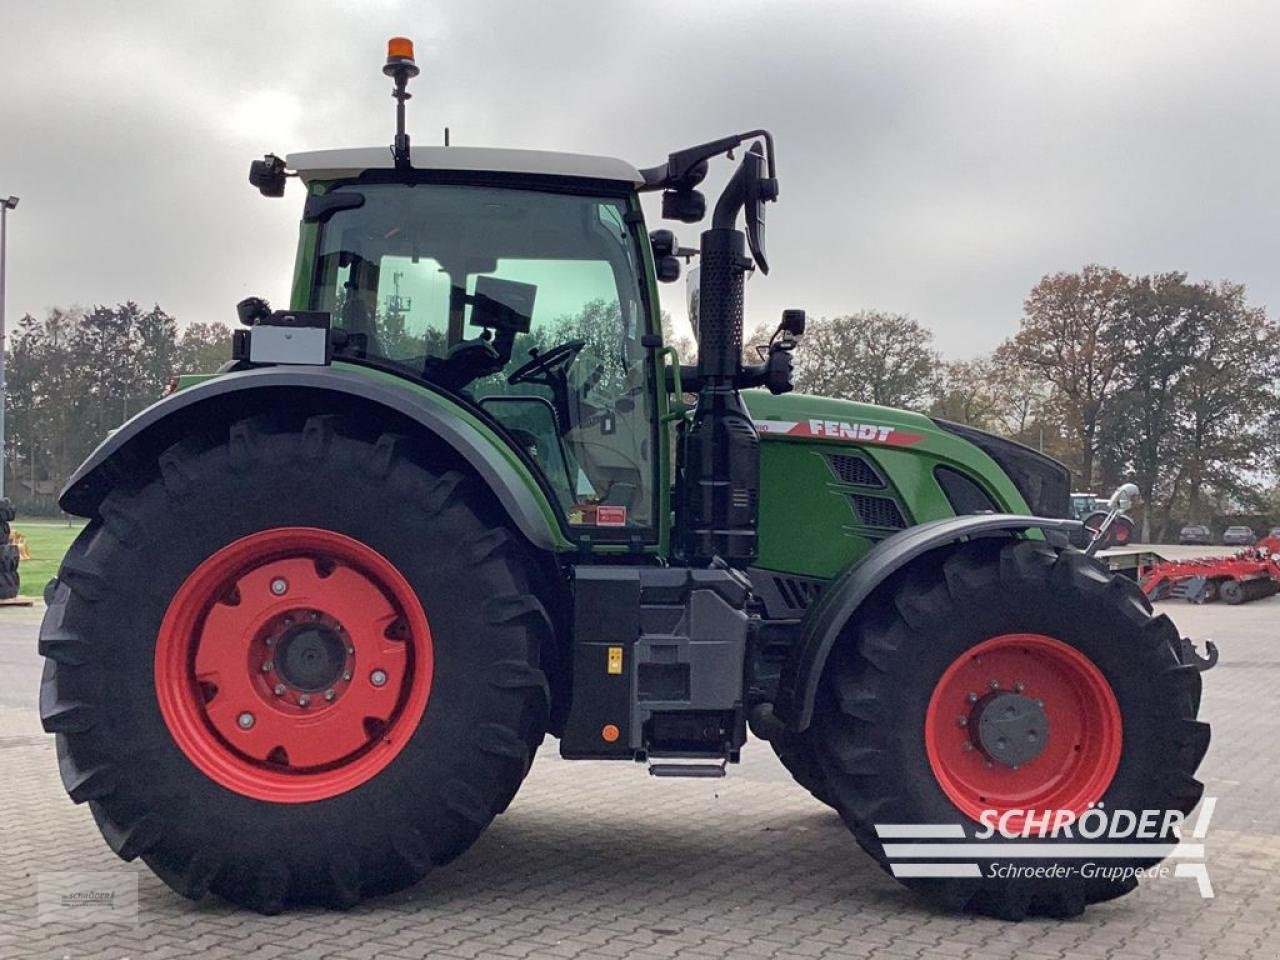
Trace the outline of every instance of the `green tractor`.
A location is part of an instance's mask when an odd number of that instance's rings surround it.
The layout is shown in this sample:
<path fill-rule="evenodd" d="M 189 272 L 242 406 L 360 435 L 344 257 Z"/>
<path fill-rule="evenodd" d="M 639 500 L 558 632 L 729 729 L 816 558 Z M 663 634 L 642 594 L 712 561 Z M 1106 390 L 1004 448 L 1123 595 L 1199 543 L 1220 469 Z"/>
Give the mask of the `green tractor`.
<path fill-rule="evenodd" d="M 759 364 L 742 362 L 744 276 L 767 270 L 764 209 L 779 194 L 772 137 L 760 129 L 677 151 L 652 169 L 594 156 L 451 146 L 410 148 L 403 121 L 413 48 L 393 40 L 385 71 L 393 79 L 399 119 L 393 147 L 268 156 L 252 165 L 250 182 L 275 197 L 293 176 L 306 191 L 289 309 L 244 300 L 232 360 L 215 376 L 192 378 L 109 436 L 67 483 L 60 506 L 89 520 L 46 591 L 40 712 L 71 800 L 87 803 L 108 845 L 125 860 L 140 857 L 173 889 L 193 899 L 209 892 L 270 914 L 294 904 L 346 905 L 412 884 L 465 851 L 512 800 L 548 732 L 565 758 L 640 762 L 656 777 L 722 776 L 754 733 L 818 800 L 836 809 L 863 848 L 907 885 L 945 905 L 1003 916 L 1069 915 L 1133 888 L 1133 876 L 1022 877 L 995 870 L 1009 837 L 999 833 L 966 870 L 944 874 L 897 863 L 885 837 L 912 825 L 975 836 L 992 817 L 1041 837 L 1034 810 L 1078 816 L 1096 806 L 1190 812 L 1202 793 L 1194 774 L 1208 743 L 1208 726 L 1196 720 L 1202 681 L 1175 628 L 1134 586 L 1070 547 L 1069 475 L 1059 463 L 997 436 L 904 411 L 788 393 L 804 314 L 788 310 Z M 656 286 L 698 255 L 697 363 L 684 365 L 663 339 Z M 713 158 L 742 151 L 694 252 L 680 247 L 670 231 L 647 232 L 639 195 L 659 191 L 663 218 L 694 224 L 707 216 L 700 185 Z M 1142 855 L 1115 862 L 1147 866 L 1169 851 L 1169 820 Z"/>

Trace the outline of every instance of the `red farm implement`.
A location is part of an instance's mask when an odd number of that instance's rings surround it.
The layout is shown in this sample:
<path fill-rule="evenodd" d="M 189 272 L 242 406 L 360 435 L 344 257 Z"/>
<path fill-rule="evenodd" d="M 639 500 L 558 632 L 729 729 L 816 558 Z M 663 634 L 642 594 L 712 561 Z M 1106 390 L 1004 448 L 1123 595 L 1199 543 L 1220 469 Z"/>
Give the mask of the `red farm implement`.
<path fill-rule="evenodd" d="M 1140 571 L 1139 582 L 1145 594 L 1152 600 L 1182 598 L 1194 603 L 1205 603 L 1220 600 L 1229 604 L 1238 604 L 1268 597 L 1280 591 L 1280 538 L 1269 537 L 1230 556 L 1211 557 L 1159 562 Z"/>

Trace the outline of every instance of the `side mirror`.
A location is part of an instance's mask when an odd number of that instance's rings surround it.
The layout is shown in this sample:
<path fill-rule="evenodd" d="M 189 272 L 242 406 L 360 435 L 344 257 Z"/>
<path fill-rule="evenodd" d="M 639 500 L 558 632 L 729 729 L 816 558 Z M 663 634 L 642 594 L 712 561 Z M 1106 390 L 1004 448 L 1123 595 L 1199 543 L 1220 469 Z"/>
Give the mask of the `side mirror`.
<path fill-rule="evenodd" d="M 681 272 L 681 262 L 674 254 L 658 257 L 655 263 L 657 278 L 659 282 L 668 283 L 674 282 L 679 279 Z"/>
<path fill-rule="evenodd" d="M 744 187 L 744 218 L 748 243 L 751 254 L 761 272 L 767 274 L 769 269 L 766 252 L 765 235 L 765 204 L 776 200 L 778 195 L 778 183 L 776 178 L 766 176 L 766 163 L 762 146 L 757 141 L 748 151 L 743 159 L 746 176 Z"/>
<path fill-rule="evenodd" d="M 250 184 L 258 189 L 262 195 L 270 197 L 278 197 L 283 196 L 286 178 L 284 160 L 272 154 L 266 154 L 263 159 L 251 162 L 249 177 Z"/>

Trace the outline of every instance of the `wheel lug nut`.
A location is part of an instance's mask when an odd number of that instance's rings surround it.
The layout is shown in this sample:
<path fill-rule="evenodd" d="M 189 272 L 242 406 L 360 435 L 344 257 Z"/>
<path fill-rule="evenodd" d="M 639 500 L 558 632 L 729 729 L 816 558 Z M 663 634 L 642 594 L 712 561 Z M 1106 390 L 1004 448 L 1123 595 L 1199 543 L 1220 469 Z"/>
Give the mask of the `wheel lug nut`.
<path fill-rule="evenodd" d="M 239 714 L 237 721 L 240 728 L 246 730 L 251 729 L 256 721 L 253 714 L 246 711 Z"/>
<path fill-rule="evenodd" d="M 387 681 L 387 674 L 382 669 L 375 669 L 370 676 L 370 680 L 373 685 L 379 687 L 383 686 Z"/>
<path fill-rule="evenodd" d="M 268 660 L 264 662 L 261 668 L 263 672 L 270 672 L 274 667 L 273 661 Z"/>
<path fill-rule="evenodd" d="M 999 684 L 997 680 L 993 679 L 989 681 L 988 685 L 990 689 L 995 690 L 999 689 Z"/>
<path fill-rule="evenodd" d="M 276 696 L 282 696 L 286 693 L 286 688 L 283 683 L 279 683 L 274 686 L 273 691 Z"/>
<path fill-rule="evenodd" d="M 354 646 L 349 645 L 345 648 L 348 655 L 354 655 L 355 651 Z"/>
<path fill-rule="evenodd" d="M 329 689 L 324 692 L 324 697 L 326 701 L 333 701 L 335 697 L 335 692 L 333 689 Z"/>
<path fill-rule="evenodd" d="M 977 693 L 973 692 L 969 692 L 966 698 L 969 703 L 976 703 L 978 699 Z"/>
<path fill-rule="evenodd" d="M 341 678 L 345 681 L 350 681 L 352 677 L 351 671 L 344 671 Z"/>
<path fill-rule="evenodd" d="M 276 638 L 272 637 L 268 637 L 265 644 L 269 647 L 273 647 L 276 643 Z"/>
<path fill-rule="evenodd" d="M 957 718 L 957 726 L 964 727 L 968 725 L 968 717 L 962 716 Z"/>
<path fill-rule="evenodd" d="M 974 749 L 973 743 L 966 741 L 963 745 L 963 750 L 966 752 L 972 752 Z"/>
<path fill-rule="evenodd" d="M 1013 687 L 1014 691 L 1018 693 L 1022 693 L 1025 689 L 1025 684 L 1020 681 L 1015 682 Z"/>
<path fill-rule="evenodd" d="M 284 578 L 278 577 L 271 581 L 270 586 L 271 593 L 277 596 L 282 596 L 288 591 L 288 583 Z"/>
<path fill-rule="evenodd" d="M 303 707 L 307 707 L 310 702 L 310 697 L 304 693 L 303 695 L 299 696 L 298 701 L 299 706 Z"/>
<path fill-rule="evenodd" d="M 308 617 L 311 620 L 318 620 L 320 616 L 318 612 L 313 610 L 309 612 Z"/>

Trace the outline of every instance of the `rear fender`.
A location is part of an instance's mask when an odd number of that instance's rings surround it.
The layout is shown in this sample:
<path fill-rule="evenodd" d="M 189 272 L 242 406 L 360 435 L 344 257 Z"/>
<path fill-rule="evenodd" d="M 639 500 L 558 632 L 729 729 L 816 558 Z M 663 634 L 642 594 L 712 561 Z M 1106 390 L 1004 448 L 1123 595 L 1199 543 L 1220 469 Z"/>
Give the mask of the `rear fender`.
<path fill-rule="evenodd" d="M 516 458 L 466 410 L 445 397 L 334 367 L 266 367 L 220 375 L 172 395 L 143 410 L 110 435 L 74 473 L 59 497 L 59 506 L 68 513 L 95 519 L 102 500 L 113 487 L 153 464 L 162 451 L 180 439 L 219 422 L 251 413 L 293 408 L 299 402 L 322 411 L 354 411 L 362 418 L 382 414 L 407 432 L 423 432 L 437 439 L 468 465 L 493 492 L 511 520 L 533 546 L 547 550 L 573 549 L 560 527 L 557 515 L 529 468 Z"/>
<path fill-rule="evenodd" d="M 865 556 L 835 578 L 808 612 L 801 626 L 801 633 L 782 678 L 775 713 L 792 731 L 803 731 L 811 724 L 819 683 L 828 657 L 846 624 L 858 614 L 860 608 L 889 577 L 931 551 L 975 537 L 1003 532 L 1018 534 L 1032 529 L 1068 532 L 1080 526 L 1078 521 L 1003 514 L 981 514 L 950 517 L 911 527 L 884 540 Z"/>

